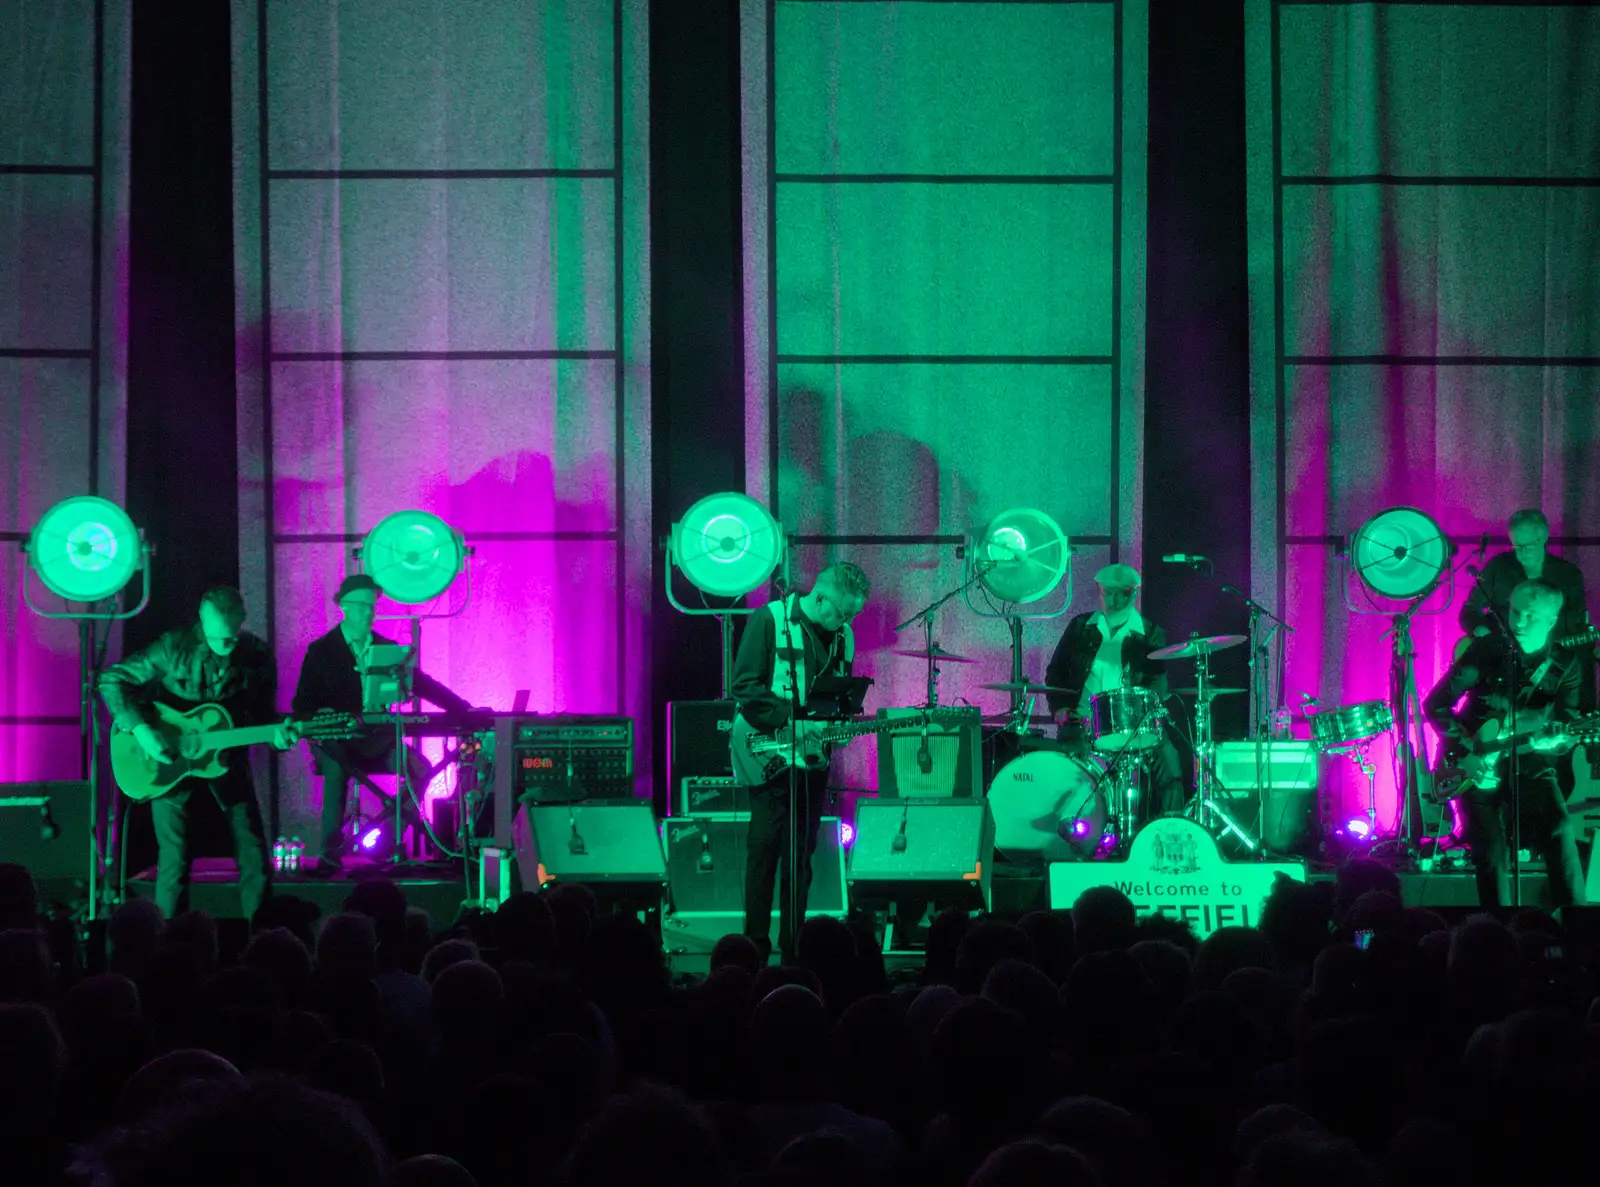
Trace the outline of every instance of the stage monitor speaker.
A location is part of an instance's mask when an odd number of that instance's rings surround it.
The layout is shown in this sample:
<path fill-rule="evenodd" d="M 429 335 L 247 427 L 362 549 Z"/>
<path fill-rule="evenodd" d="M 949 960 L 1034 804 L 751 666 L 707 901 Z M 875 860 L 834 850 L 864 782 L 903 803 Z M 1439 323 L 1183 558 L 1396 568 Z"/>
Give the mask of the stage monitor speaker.
<path fill-rule="evenodd" d="M 668 757 L 668 787 L 679 788 L 685 779 L 708 779 L 731 778 L 733 773 L 729 745 L 736 705 L 733 700 L 673 701 L 667 703 Z"/>
<path fill-rule="evenodd" d="M 714 813 L 670 818 L 662 823 L 668 869 L 670 906 L 674 914 L 703 913 L 743 914 L 744 886 L 747 867 L 748 813 Z M 842 915 L 845 909 L 844 868 L 840 820 L 835 816 L 822 817 L 817 847 L 812 859 L 812 882 L 807 901 L 807 915 L 818 913 Z M 778 907 L 775 889 L 774 910 Z"/>
<path fill-rule="evenodd" d="M 15 863 L 28 867 L 41 891 L 53 900 L 62 901 L 81 883 L 86 893 L 92 858 L 91 822 L 93 805 L 87 781 L 0 784 L 0 862 Z"/>
<path fill-rule="evenodd" d="M 537 804 L 528 806 L 529 840 L 526 853 L 518 852 L 522 886 L 535 887 L 550 882 L 577 882 L 597 885 L 638 887 L 645 895 L 662 892 L 666 884 L 666 866 L 652 804 L 645 798 L 570 804 Z"/>
<path fill-rule="evenodd" d="M 880 797 L 944 797 L 971 798 L 982 793 L 981 717 L 977 707 L 943 709 L 940 719 L 928 722 L 925 734 L 922 725 L 880 734 L 878 742 L 878 791 Z M 877 710 L 880 720 L 916 715 L 917 709 L 890 708 Z"/>
<path fill-rule="evenodd" d="M 891 801 L 862 799 L 856 803 L 855 838 L 850 850 L 847 876 L 852 904 L 893 900 L 922 900 L 987 909 L 990 904 L 994 823 L 986 799 L 901 799 Z"/>

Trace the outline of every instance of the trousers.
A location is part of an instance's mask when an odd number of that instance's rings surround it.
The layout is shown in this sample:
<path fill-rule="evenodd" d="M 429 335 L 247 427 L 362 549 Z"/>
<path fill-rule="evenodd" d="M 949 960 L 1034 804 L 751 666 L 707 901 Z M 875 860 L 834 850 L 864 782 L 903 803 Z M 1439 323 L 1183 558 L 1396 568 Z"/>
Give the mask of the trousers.
<path fill-rule="evenodd" d="M 270 892 L 270 861 L 260 811 L 247 768 L 241 765 L 215 781 L 190 781 L 152 802 L 152 822 L 158 848 L 156 891 L 156 903 L 168 919 L 187 909 L 193 860 L 190 844 L 190 807 L 196 793 L 210 794 L 222 809 L 230 828 L 240 881 L 241 906 L 246 919 L 252 919 Z"/>
<path fill-rule="evenodd" d="M 1575 840 L 1575 832 L 1564 803 L 1554 762 L 1539 755 L 1520 756 L 1520 806 L 1521 838 L 1524 846 L 1541 855 L 1546 863 L 1553 905 L 1560 906 L 1584 904 L 1584 878 Z M 1465 838 L 1471 849 L 1481 906 L 1491 907 L 1505 905 L 1510 901 L 1510 848 L 1507 824 L 1510 813 L 1509 789 L 1502 788 L 1492 793 L 1470 792 L 1462 798 Z"/>
<path fill-rule="evenodd" d="M 800 827 L 797 855 L 798 879 L 790 868 L 790 786 L 787 774 L 749 790 L 750 814 L 744 894 L 745 917 L 744 930 L 764 955 L 771 952 L 771 920 L 775 880 L 780 883 L 778 947 L 785 960 L 793 957 L 796 933 L 803 919 L 812 876 L 812 861 L 827 800 L 827 772 L 802 772 L 797 779 Z"/>

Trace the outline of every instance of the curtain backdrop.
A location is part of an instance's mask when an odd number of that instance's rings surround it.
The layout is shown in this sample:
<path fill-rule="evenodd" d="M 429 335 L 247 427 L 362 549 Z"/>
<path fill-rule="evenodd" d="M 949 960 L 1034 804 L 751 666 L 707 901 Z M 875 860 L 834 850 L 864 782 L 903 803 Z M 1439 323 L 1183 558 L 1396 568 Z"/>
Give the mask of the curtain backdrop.
<path fill-rule="evenodd" d="M 7 591 L 0 614 L 0 782 L 80 778 L 78 639 L 73 623 L 40 618 L 25 606 L 20 592 L 25 560 L 18 546 L 47 507 L 73 494 L 96 494 L 120 503 L 124 496 L 129 49 L 129 9 L 125 0 L 28 0 L 0 6 L 0 587 Z M 53 596 L 35 584 L 36 601 L 58 606 Z"/>
<path fill-rule="evenodd" d="M 962 536 L 1008 508 L 1035 507 L 1052 515 L 1079 545 L 1074 611 L 1093 601 L 1091 575 L 1111 558 L 1140 563 L 1147 10 L 1145 2 L 919 4 L 747 0 L 742 3 L 748 492 L 767 503 L 798 543 L 792 573 L 802 586 L 829 559 L 856 560 L 874 580 L 873 598 L 858 624 L 858 670 L 876 677 L 872 706 L 911 705 L 925 701 L 924 666 L 889 650 L 921 645 L 921 631 L 895 637 L 893 626 L 962 582 Z M 976 686 L 1009 678 L 1009 635 L 1003 621 L 977 617 L 958 600 L 941 613 L 935 638 L 947 649 L 982 661 L 944 667 L 940 698 L 1003 711 L 1008 698 Z M 1038 679 L 1066 619 L 1026 626 L 1026 669 Z M 869 739 L 849 748 L 839 766 L 845 784 L 875 786 L 875 752 Z"/>
<path fill-rule="evenodd" d="M 1385 697 L 1389 620 L 1352 614 L 1344 604 L 1335 543 L 1383 508 L 1409 504 L 1429 512 L 1464 546 L 1486 533 L 1503 549 L 1506 515 L 1522 506 L 1542 506 L 1552 522 L 1553 548 L 1583 566 L 1592 591 L 1600 573 L 1600 321 L 1600 10 L 1572 6 L 1300 3 L 1248 0 L 1253 449 L 1253 570 L 1256 593 L 1298 628 L 1287 655 L 1287 690 L 1343 704 Z M 1417 675 L 1424 694 L 1446 668 L 1470 579 L 1463 576 L 1439 614 L 1416 620 Z M 1341 821 L 1364 803 L 1365 786 L 1353 764 L 1341 759 L 1323 763 Z M 1394 783 L 1383 747 L 1378 788 L 1379 825 L 1396 820 Z"/>
<path fill-rule="evenodd" d="M 242 569 L 246 595 L 274 636 L 287 704 L 306 643 L 336 621 L 331 592 L 356 565 L 351 551 L 382 516 L 411 507 L 433 512 L 464 533 L 475 554 L 463 613 L 422 623 L 422 666 L 475 703 L 506 709 L 522 688 L 535 712 L 645 713 L 650 558 L 645 0 L 234 0 L 234 43 Z M 307 836 L 317 809 L 303 753 L 276 761 L 283 831 Z M 462 606 L 469 583 L 458 581 L 450 608 Z"/>

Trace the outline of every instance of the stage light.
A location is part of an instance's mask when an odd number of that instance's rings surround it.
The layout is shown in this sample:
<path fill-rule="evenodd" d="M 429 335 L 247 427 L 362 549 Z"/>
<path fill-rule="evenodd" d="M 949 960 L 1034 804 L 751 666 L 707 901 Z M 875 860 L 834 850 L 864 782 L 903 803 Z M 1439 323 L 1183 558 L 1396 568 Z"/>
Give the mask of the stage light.
<path fill-rule="evenodd" d="M 698 500 L 672 528 L 668 545 L 669 557 L 690 583 L 705 593 L 720 597 L 741 597 L 763 585 L 783 559 L 785 543 L 781 529 L 767 509 L 749 496 L 735 492 L 722 492 Z"/>
<path fill-rule="evenodd" d="M 1091 829 L 1091 822 L 1080 818 L 1073 821 L 1071 828 L 1072 836 L 1081 838 L 1087 837 Z"/>
<path fill-rule="evenodd" d="M 1066 575 L 1071 555 L 1067 537 L 1057 523 L 1044 512 L 1027 508 L 1007 510 L 995 517 L 969 542 L 969 555 L 980 584 L 997 598 L 1010 603 L 1027 603 L 1040 600 L 1056 589 Z"/>
<path fill-rule="evenodd" d="M 386 516 L 366 536 L 360 553 L 363 568 L 377 583 L 384 594 L 397 603 L 414 605 L 430 601 L 446 591 L 460 573 L 466 561 L 467 549 L 462 536 L 436 516 L 419 510 L 406 510 Z"/>
<path fill-rule="evenodd" d="M 851 846 L 855 838 L 855 830 L 853 824 L 849 822 L 842 822 L 841 827 L 840 838 L 842 847 L 847 848 Z"/>
<path fill-rule="evenodd" d="M 1371 827 L 1368 820 L 1360 818 L 1353 818 L 1347 822 L 1346 829 L 1350 836 L 1363 839 L 1370 837 L 1371 833 Z"/>
<path fill-rule="evenodd" d="M 371 849 L 377 847 L 382 835 L 382 829 L 379 827 L 374 827 L 366 832 L 361 839 L 361 846 L 366 849 Z"/>
<path fill-rule="evenodd" d="M 26 547 L 30 566 L 49 590 L 67 601 L 86 603 L 100 602 L 120 592 L 145 563 L 146 552 L 136 526 L 121 508 L 107 500 L 92 496 L 74 496 L 59 502 L 45 512 L 32 531 Z"/>
<path fill-rule="evenodd" d="M 1399 601 L 1407 601 L 1427 595 L 1435 586 L 1447 568 L 1452 547 L 1442 528 L 1434 519 L 1416 508 L 1401 506 L 1380 511 L 1358 529 L 1351 541 L 1350 562 L 1359 579 L 1373 594 Z"/>

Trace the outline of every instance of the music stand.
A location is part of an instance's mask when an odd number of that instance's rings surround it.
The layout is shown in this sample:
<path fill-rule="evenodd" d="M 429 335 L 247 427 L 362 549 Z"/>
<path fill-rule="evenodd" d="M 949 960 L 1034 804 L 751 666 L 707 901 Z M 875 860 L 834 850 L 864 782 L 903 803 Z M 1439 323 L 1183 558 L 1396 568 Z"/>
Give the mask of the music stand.
<path fill-rule="evenodd" d="M 816 679 L 809 693 L 802 715 L 802 719 L 827 720 L 851 718 L 861 714 L 866 694 L 875 681 L 871 678 L 862 676 L 824 675 Z"/>

